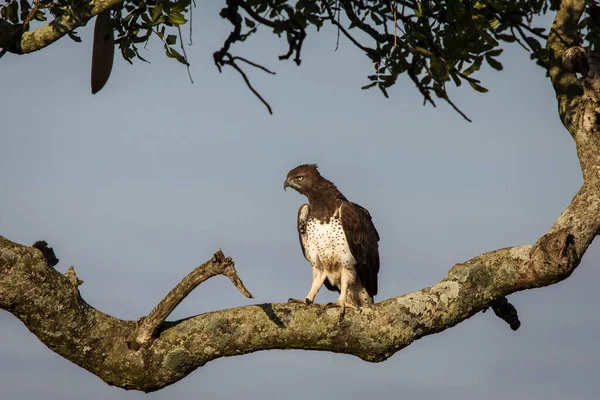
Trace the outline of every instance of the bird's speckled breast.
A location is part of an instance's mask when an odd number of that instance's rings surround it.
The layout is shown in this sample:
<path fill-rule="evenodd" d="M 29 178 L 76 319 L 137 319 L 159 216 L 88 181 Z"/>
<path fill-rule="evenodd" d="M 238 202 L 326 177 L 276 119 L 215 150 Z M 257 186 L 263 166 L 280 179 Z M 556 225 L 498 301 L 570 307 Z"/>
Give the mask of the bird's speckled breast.
<path fill-rule="evenodd" d="M 311 218 L 307 221 L 305 246 L 309 260 L 313 266 L 324 269 L 329 274 L 334 274 L 339 273 L 342 267 L 353 267 L 355 262 L 354 258 L 351 254 L 341 221 L 337 212 L 336 215 L 330 219 L 329 223 L 321 223 L 318 219 Z M 329 279 L 333 282 L 336 279 Z M 331 278 L 338 278 L 333 276 Z"/>

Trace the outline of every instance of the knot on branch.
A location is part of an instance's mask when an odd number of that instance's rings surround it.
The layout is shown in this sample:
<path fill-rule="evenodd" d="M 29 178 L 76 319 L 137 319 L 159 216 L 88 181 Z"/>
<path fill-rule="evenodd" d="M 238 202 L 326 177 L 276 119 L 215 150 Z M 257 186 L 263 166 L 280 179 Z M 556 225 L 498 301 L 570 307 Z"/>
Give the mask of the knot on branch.
<path fill-rule="evenodd" d="M 48 247 L 48 242 L 41 240 L 43 241 L 37 241 L 31 246 L 39 250 L 40 250 L 48 265 L 48 266 L 53 267 L 58 264 L 59 260 L 56 256 L 52 247 Z"/>
<path fill-rule="evenodd" d="M 566 70 L 572 73 L 578 73 L 582 75 L 582 84 L 584 88 L 584 95 L 590 98 L 599 99 L 600 97 L 600 56 L 579 46 L 575 46 L 566 50 L 563 55 L 563 64 Z"/>
<path fill-rule="evenodd" d="M 545 235 L 539 240 L 537 249 L 539 254 L 542 258 L 543 262 L 548 265 L 555 266 L 560 269 L 567 269 L 574 265 L 577 258 L 577 254 L 575 248 L 575 237 L 570 233 L 568 229 L 564 228 L 560 230 Z"/>
<path fill-rule="evenodd" d="M 575 245 L 575 237 L 568 228 L 564 228 L 548 233 L 540 238 L 533 251 L 530 260 L 524 264 L 520 271 L 522 277 L 526 277 L 529 281 L 532 287 L 537 287 L 549 284 L 565 278 L 570 275 L 578 263 L 579 259 Z"/>
<path fill-rule="evenodd" d="M 512 304 L 508 302 L 507 298 L 503 296 L 493 302 L 491 306 L 496 316 L 500 318 L 509 324 L 510 328 L 514 331 L 520 328 L 521 323 L 519 319 L 517 310 Z"/>
<path fill-rule="evenodd" d="M 226 261 L 233 263 L 233 259 L 232 261 L 231 257 L 225 257 L 225 256 L 221 249 L 220 249 L 213 255 L 212 262 L 215 263 L 223 263 Z"/>
<path fill-rule="evenodd" d="M 77 287 L 84 283 L 84 281 L 79 279 L 76 274 L 73 266 L 70 266 L 64 274 L 65 277 L 69 280 L 71 284 Z"/>

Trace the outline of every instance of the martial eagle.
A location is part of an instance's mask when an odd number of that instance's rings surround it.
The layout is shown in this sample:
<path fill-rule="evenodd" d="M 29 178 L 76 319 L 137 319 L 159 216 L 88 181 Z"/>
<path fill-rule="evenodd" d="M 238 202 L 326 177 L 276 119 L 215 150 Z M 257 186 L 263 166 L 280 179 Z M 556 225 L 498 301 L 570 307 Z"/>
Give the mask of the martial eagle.
<path fill-rule="evenodd" d="M 304 256 L 312 266 L 313 277 L 311 288 L 304 301 L 292 299 L 288 301 L 312 304 L 317 293 L 324 283 L 328 290 L 340 292 L 337 303 L 330 303 L 329 306 L 337 306 L 341 308 L 340 319 L 344 317 L 346 306 L 358 307 L 373 304 L 373 298 L 378 292 L 377 279 L 380 264 L 378 249 L 379 236 L 368 211 L 356 203 L 348 201 L 332 182 L 322 177 L 315 164 L 305 164 L 292 169 L 288 174 L 283 188 L 291 187 L 308 198 L 308 204 L 303 204 L 298 211 L 297 225 L 300 242 Z"/>

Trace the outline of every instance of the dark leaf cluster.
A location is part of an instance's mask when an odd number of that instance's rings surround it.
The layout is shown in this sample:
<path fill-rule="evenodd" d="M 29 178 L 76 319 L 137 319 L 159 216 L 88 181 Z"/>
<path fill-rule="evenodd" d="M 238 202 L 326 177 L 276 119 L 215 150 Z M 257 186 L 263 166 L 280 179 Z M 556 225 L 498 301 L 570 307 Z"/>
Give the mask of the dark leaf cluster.
<path fill-rule="evenodd" d="M 233 26 L 221 49 L 212 54 L 219 70 L 227 65 L 237 70 L 254 93 L 269 106 L 250 84 L 239 62 L 270 72 L 259 64 L 233 55 L 233 45 L 245 42 L 260 29 L 267 29 L 287 42 L 287 51 L 279 56 L 280 60 L 292 59 L 300 66 L 302 54 L 302 45 L 312 27 L 317 31 L 328 24 L 363 52 L 372 61 L 374 70 L 363 89 L 376 87 L 388 98 L 390 89 L 397 81 L 400 75 L 405 75 L 412 80 L 426 103 L 436 105 L 436 99 L 443 99 L 466 117 L 451 101 L 448 91 L 448 83 L 459 87 L 465 82 L 476 91 L 487 92 L 484 84 L 474 76 L 484 64 L 496 70 L 503 70 L 501 59 L 503 43 L 515 43 L 524 48 L 539 65 L 546 67 L 548 55 L 545 45 L 548 29 L 538 25 L 541 15 L 557 8 L 559 0 L 265 0 L 225 0 L 220 16 Z M 125 0 L 120 7 L 112 11 L 114 29 L 117 33 L 116 41 L 124 59 L 130 62 L 136 57 L 146 61 L 140 56 L 138 46 L 154 35 L 161 39 L 167 56 L 189 66 L 186 56 L 173 48 L 179 40 L 183 52 L 180 27 L 187 24 L 191 11 L 190 0 Z M 62 15 L 90 2 L 83 0 L 8 0 L 0 8 L 1 18 L 28 31 L 31 21 L 42 21 Z M 588 0 L 586 12 L 580 23 L 581 43 L 596 51 L 600 37 L 600 1 Z M 69 33 L 72 39 L 79 40 L 74 31 Z"/>

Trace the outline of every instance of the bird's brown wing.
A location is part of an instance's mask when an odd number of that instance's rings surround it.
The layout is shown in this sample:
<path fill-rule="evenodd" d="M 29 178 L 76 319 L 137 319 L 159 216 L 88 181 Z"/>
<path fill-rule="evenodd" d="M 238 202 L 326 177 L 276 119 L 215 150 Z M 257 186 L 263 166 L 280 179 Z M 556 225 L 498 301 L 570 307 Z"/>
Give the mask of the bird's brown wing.
<path fill-rule="evenodd" d="M 303 240 L 303 236 L 307 235 L 306 234 L 306 230 L 308 217 L 308 204 L 304 204 L 298 209 L 297 226 L 299 239 L 303 254 L 308 261 L 310 262 L 307 256 L 306 251 Z"/>
<path fill-rule="evenodd" d="M 372 297 L 376 295 L 378 291 L 377 277 L 379 270 L 380 264 L 378 248 L 379 235 L 367 210 L 359 205 L 351 202 L 345 201 L 342 205 L 340 215 L 343 228 L 351 252 L 356 261 L 355 268 L 363 286 Z"/>

